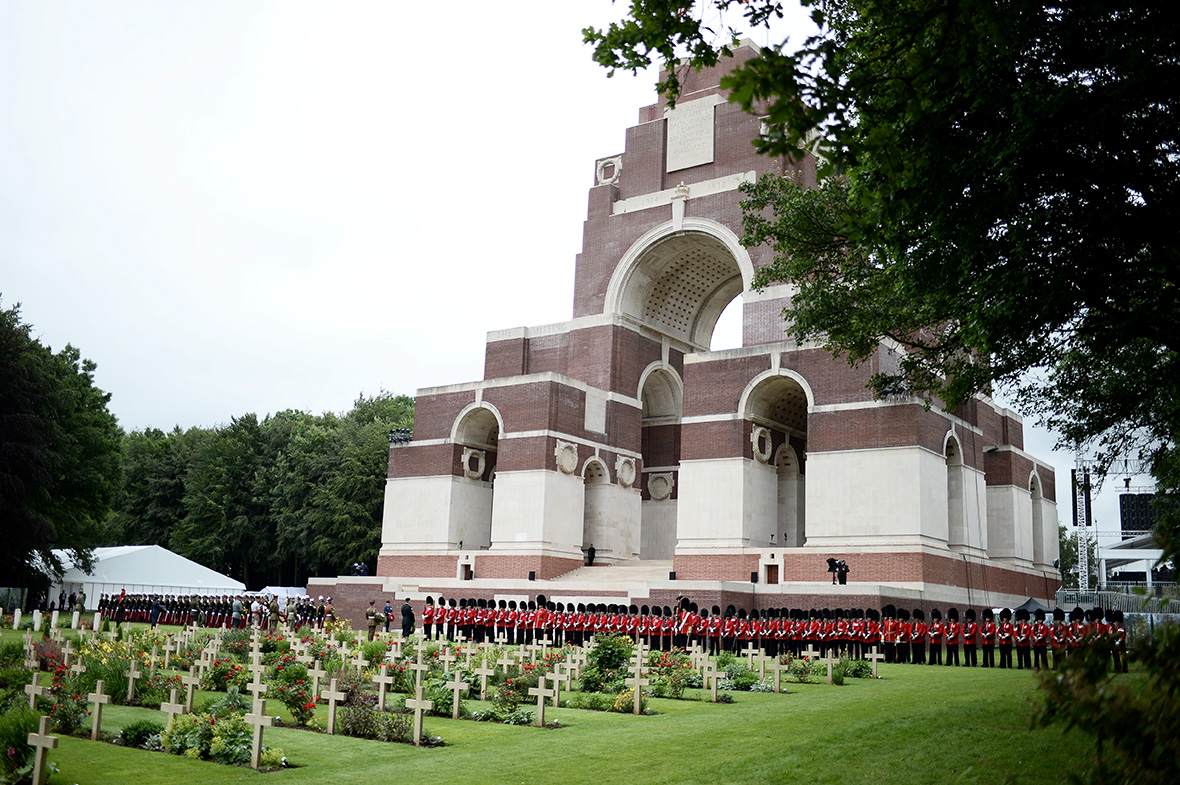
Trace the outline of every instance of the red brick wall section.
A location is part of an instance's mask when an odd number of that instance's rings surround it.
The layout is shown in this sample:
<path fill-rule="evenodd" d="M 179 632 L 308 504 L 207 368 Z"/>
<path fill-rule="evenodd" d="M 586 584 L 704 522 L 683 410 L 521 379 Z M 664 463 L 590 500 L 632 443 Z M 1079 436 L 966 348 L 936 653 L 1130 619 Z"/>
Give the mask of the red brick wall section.
<path fill-rule="evenodd" d="M 430 439 L 449 438 L 455 419 L 464 407 L 475 401 L 475 391 L 460 392 L 418 396 L 415 401 L 414 429 L 413 438 L 417 440 Z"/>
<path fill-rule="evenodd" d="M 381 576 L 410 577 L 428 577 L 455 578 L 458 570 L 458 556 L 439 554 L 437 555 L 382 555 L 378 556 L 377 574 Z"/>
<path fill-rule="evenodd" d="M 919 424 L 922 407 L 917 404 L 877 408 L 814 412 L 808 416 L 808 449 L 812 452 L 819 452 L 854 449 L 895 447 L 913 445 L 919 438 Z M 927 428 L 927 446 L 933 448 L 934 434 Z"/>
<path fill-rule="evenodd" d="M 527 579 L 529 572 L 534 571 L 538 580 L 549 580 L 583 566 L 582 560 L 536 554 L 530 555 L 500 555 L 489 553 L 481 553 L 474 558 L 474 574 L 477 579 L 512 579 L 516 580 Z"/>
<path fill-rule="evenodd" d="M 491 379 L 509 377 L 524 374 L 526 365 L 525 359 L 526 343 L 524 338 L 516 338 L 507 340 L 487 342 L 485 353 L 485 364 L 484 379 Z"/>
<path fill-rule="evenodd" d="M 722 421 L 689 423 L 682 426 L 681 441 L 681 460 L 694 460 L 743 456 L 752 458 L 752 446 L 749 440 L 751 424 L 744 420 L 728 420 Z"/>
<path fill-rule="evenodd" d="M 452 444 L 419 445 L 411 444 L 391 446 L 388 474 L 391 478 L 417 477 L 459 474 L 461 470 L 456 452 L 456 446 Z"/>
<path fill-rule="evenodd" d="M 646 426 L 642 430 L 642 452 L 644 464 L 653 467 L 665 467 L 678 465 L 681 453 L 680 446 L 681 426 L 676 424 Z"/>
<path fill-rule="evenodd" d="M 673 568 L 677 575 L 677 580 L 704 580 L 749 581 L 751 572 L 757 572 L 759 565 L 759 554 L 722 554 L 720 555 L 675 555 Z"/>

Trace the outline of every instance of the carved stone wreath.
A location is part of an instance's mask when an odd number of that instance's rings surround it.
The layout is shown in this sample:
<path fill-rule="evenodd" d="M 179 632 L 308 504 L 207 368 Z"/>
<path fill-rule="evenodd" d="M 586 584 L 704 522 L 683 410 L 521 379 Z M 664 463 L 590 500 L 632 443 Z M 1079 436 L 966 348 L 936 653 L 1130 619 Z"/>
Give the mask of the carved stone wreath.
<path fill-rule="evenodd" d="M 753 455 L 758 462 L 765 464 L 769 462 L 773 446 L 772 436 L 770 430 L 762 426 L 754 426 L 751 433 L 751 439 L 753 450 Z"/>
<path fill-rule="evenodd" d="M 486 467 L 486 451 L 465 447 L 462 456 L 462 461 L 464 474 L 468 479 L 478 480 L 482 478 Z"/>
<path fill-rule="evenodd" d="M 615 469 L 619 484 L 625 488 L 629 488 L 633 486 L 636 476 L 636 464 L 633 458 L 618 456 L 616 460 Z"/>
<path fill-rule="evenodd" d="M 671 495 L 674 484 L 674 479 L 672 473 L 657 473 L 649 475 L 647 486 L 648 492 L 652 500 L 657 501 L 662 501 L 668 499 Z"/>
<path fill-rule="evenodd" d="M 571 443 L 565 442 L 559 440 L 555 449 L 555 456 L 557 467 L 562 473 L 568 474 L 572 474 L 576 471 L 578 464 L 578 453 L 577 446 Z"/>
<path fill-rule="evenodd" d="M 621 155 L 616 157 L 605 159 L 598 162 L 596 170 L 596 180 L 599 185 L 610 184 L 616 183 L 621 172 Z"/>

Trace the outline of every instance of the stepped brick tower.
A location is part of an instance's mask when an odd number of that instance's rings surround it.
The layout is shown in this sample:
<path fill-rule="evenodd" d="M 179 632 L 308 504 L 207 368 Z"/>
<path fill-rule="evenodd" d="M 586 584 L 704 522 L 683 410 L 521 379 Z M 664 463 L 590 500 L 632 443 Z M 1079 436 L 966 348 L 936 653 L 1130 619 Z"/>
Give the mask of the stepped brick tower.
<path fill-rule="evenodd" d="M 1031 596 L 1048 600 L 1059 583 L 1054 475 L 1050 466 L 1023 452 L 1021 418 L 982 396 L 950 413 L 925 408 L 917 398 L 875 400 L 865 386 L 871 373 L 897 366 L 898 349 L 883 342 L 872 361 L 854 369 L 821 349 L 786 339 L 781 313 L 794 292 L 790 284 L 752 292 L 753 272 L 771 261 L 770 249 L 741 247 L 740 184 L 768 173 L 795 173 L 814 184 L 815 163 L 756 155 L 750 141 L 760 133 L 760 120 L 727 102 L 718 84 L 725 65 L 686 76 L 683 96 L 672 111 L 660 103 L 641 108 L 638 124 L 627 130 L 624 152 L 595 160 L 582 251 L 577 257 L 572 319 L 559 324 L 498 330 L 488 336 L 483 380 L 418 391 L 413 441 L 391 446 L 378 577 L 403 586 L 451 585 L 448 595 L 497 596 L 526 580 L 551 581 L 580 567 L 593 544 L 597 565 L 622 566 L 665 561 L 674 575 L 649 591 L 756 592 L 814 597 L 828 582 L 826 558 L 844 558 L 851 568 L 849 587 L 871 601 L 1014 605 Z M 724 308 L 742 297 L 743 349 L 710 352 L 711 333 Z M 742 62 L 755 50 L 745 44 L 734 56 Z"/>

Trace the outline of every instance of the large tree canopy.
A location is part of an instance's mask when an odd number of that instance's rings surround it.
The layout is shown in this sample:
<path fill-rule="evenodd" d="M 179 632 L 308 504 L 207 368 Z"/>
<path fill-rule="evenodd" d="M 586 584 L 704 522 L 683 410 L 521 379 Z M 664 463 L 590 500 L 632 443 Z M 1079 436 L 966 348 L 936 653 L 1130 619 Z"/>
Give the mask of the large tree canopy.
<path fill-rule="evenodd" d="M 793 282 L 800 290 L 785 315 L 796 338 L 819 340 L 856 363 L 867 359 L 885 339 L 904 349 L 899 365 L 873 378 L 878 393 L 906 391 L 951 407 L 998 382 L 1017 392 L 1023 409 L 1039 414 L 1069 442 L 1095 449 L 1101 458 L 1140 454 L 1151 459 L 1162 491 L 1176 490 L 1175 446 L 1180 427 L 1180 260 L 1173 228 L 1180 217 L 1180 17 L 1167 4 L 1106 0 L 1047 3 L 1030 0 L 804 0 L 820 30 L 797 49 L 767 48 L 723 80 L 734 101 L 766 118 L 769 132 L 756 144 L 768 154 L 800 155 L 804 148 L 819 149 L 829 178 L 821 189 L 805 189 L 790 178 L 769 178 L 747 188 L 747 244 L 770 243 L 777 261 L 760 272 L 758 283 Z M 715 64 L 733 43 L 731 33 L 700 21 L 717 13 L 741 13 L 755 23 L 776 16 L 782 4 L 769 0 L 709 0 L 707 16 L 676 0 L 632 0 L 630 17 L 604 30 L 585 30 L 597 60 L 611 69 L 634 69 L 659 58 L 667 68 L 660 88 L 675 99 L 681 69 Z"/>
<path fill-rule="evenodd" d="M 32 336 L 30 326 L 21 322 L 18 307 L 0 310 L 0 543 L 0 576 L 14 585 L 29 585 L 44 568 L 61 568 L 51 551 L 58 548 L 68 550 L 77 563 L 89 565 L 92 548 L 100 542 L 104 521 L 121 486 L 121 434 L 114 416 L 106 409 L 110 396 L 93 385 L 94 363 L 82 359 L 77 349 L 69 345 L 55 353 Z"/>

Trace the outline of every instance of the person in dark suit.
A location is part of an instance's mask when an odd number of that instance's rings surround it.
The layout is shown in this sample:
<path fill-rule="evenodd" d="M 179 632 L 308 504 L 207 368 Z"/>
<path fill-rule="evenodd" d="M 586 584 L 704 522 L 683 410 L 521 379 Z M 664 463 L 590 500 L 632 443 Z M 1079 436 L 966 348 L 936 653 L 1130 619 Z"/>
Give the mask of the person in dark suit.
<path fill-rule="evenodd" d="M 401 608 L 402 630 L 402 634 L 403 638 L 407 638 L 414 632 L 415 622 L 414 612 L 408 598 L 407 598 Z"/>

